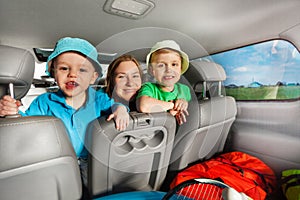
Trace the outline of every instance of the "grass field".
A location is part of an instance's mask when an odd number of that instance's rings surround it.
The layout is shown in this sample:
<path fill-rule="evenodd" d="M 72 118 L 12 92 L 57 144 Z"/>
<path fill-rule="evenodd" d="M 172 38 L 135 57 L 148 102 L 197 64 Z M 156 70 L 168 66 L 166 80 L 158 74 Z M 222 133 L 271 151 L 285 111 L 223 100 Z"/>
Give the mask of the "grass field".
<path fill-rule="evenodd" d="M 233 88 L 226 88 L 226 95 L 231 96 L 232 96 L 237 100 L 273 100 L 277 99 L 280 100 L 295 99 L 300 97 L 300 86 L 296 85 L 298 86 L 264 86 L 257 88 L 247 88 L 243 87 Z"/>

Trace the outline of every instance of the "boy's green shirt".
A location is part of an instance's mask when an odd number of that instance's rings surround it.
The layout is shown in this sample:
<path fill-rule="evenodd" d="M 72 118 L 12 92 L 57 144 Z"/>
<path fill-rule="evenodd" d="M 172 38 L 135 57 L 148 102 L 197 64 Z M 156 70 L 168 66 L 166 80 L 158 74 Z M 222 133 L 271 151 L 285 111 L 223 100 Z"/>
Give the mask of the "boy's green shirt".
<path fill-rule="evenodd" d="M 162 90 L 158 84 L 149 82 L 145 82 L 147 83 L 144 83 L 139 91 L 137 98 L 141 97 L 142 96 L 148 96 L 159 100 L 168 101 L 166 102 L 179 99 L 183 99 L 187 101 L 190 101 L 191 99 L 191 95 L 189 87 L 185 85 L 180 83 L 176 83 L 174 86 L 174 90 L 170 92 L 166 92 Z"/>

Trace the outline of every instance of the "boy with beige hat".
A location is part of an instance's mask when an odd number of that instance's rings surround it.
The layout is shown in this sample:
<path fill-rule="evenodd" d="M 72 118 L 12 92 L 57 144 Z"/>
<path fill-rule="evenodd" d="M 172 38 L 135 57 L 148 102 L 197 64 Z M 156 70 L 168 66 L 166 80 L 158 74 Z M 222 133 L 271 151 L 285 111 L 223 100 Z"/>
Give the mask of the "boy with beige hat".
<path fill-rule="evenodd" d="M 148 82 L 144 83 L 137 97 L 137 109 L 142 112 L 147 112 L 145 113 L 168 111 L 175 117 L 179 125 L 183 124 L 186 120 L 188 104 L 191 99 L 191 96 L 189 87 L 183 84 L 179 83 L 180 77 L 188 68 L 189 64 L 189 59 L 186 53 L 181 50 L 179 45 L 174 40 L 165 40 L 155 44 L 146 58 L 146 62 L 148 67 L 148 73 L 155 78 L 156 82 L 154 83 Z"/>

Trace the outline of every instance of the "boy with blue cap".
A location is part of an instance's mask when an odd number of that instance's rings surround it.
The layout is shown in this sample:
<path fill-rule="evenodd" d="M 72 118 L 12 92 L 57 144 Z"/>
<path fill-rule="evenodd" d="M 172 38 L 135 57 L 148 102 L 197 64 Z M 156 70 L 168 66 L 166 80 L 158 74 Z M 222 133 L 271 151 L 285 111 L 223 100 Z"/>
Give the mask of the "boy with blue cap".
<path fill-rule="evenodd" d="M 87 41 L 79 38 L 74 38 L 66 37 L 61 39 L 57 42 L 53 52 L 48 58 L 46 66 L 48 72 L 56 81 L 59 88 L 58 92 L 51 92 L 42 94 L 35 99 L 25 113 L 19 112 L 22 116 L 43 115 L 54 116 L 61 119 L 64 123 L 67 129 L 70 140 L 74 148 L 76 154 L 80 162 L 80 167 L 82 172 L 83 180 L 86 185 L 86 160 L 88 153 L 84 146 L 85 135 L 88 124 L 95 119 L 99 117 L 104 113 L 112 113 L 108 116 L 107 120 L 115 119 L 117 130 L 125 130 L 129 123 L 129 116 L 127 107 L 121 104 L 115 102 L 105 93 L 101 90 L 97 91 L 90 87 L 102 73 L 102 69 L 97 59 L 98 55 L 96 48 Z M 17 101 L 6 95 L 3 99 L 13 102 Z M 17 107 L 18 103 L 13 103 Z"/>
<path fill-rule="evenodd" d="M 148 73 L 157 81 L 154 83 L 148 82 L 144 83 L 137 97 L 137 107 L 139 111 L 149 113 L 167 111 L 175 117 L 179 125 L 183 124 L 186 120 L 188 104 L 191 99 L 191 96 L 189 87 L 178 82 L 182 74 L 188 69 L 189 63 L 189 59 L 187 54 L 181 50 L 179 45 L 174 40 L 163 40 L 165 41 L 158 42 L 152 47 L 150 52 L 146 58 L 146 62 L 148 69 Z"/>
<path fill-rule="evenodd" d="M 98 55 L 96 48 L 87 41 L 79 38 L 73 38 L 67 37 L 61 39 L 57 42 L 53 52 L 48 58 L 47 62 L 46 69 L 55 79 L 60 89 L 57 93 L 47 93 L 42 95 L 32 103 L 26 112 L 26 115 L 31 115 L 39 113 L 45 115 L 51 114 L 63 120 L 69 131 L 70 137 L 76 153 L 78 157 L 86 157 L 86 152 L 83 152 L 83 144 L 85 130 L 89 122 L 101 116 L 101 112 L 108 112 L 112 108 L 114 112 L 108 117 L 108 120 L 115 119 L 116 123 L 116 128 L 119 130 L 124 130 L 127 126 L 129 122 L 129 116 L 126 107 L 116 103 L 108 97 L 108 95 L 100 90 L 96 92 L 96 91 L 88 85 L 95 83 L 97 78 L 102 76 L 102 69 L 100 64 L 97 59 Z M 67 113 L 62 112 L 63 110 Z M 71 133 L 78 132 L 75 134 Z"/>

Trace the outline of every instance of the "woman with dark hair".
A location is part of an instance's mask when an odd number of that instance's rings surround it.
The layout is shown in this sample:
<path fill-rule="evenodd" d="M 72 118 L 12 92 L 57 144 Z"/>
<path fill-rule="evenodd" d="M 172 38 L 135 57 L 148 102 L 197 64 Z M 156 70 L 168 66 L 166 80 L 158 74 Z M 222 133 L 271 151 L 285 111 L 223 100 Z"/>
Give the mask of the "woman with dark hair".
<path fill-rule="evenodd" d="M 106 80 L 106 86 L 105 90 L 108 95 L 116 101 L 114 102 L 119 102 L 125 105 L 129 106 L 131 111 L 136 111 L 136 95 L 142 84 L 142 77 L 143 73 L 139 63 L 133 56 L 129 55 L 122 55 L 114 60 L 109 66 L 108 68 Z"/>

